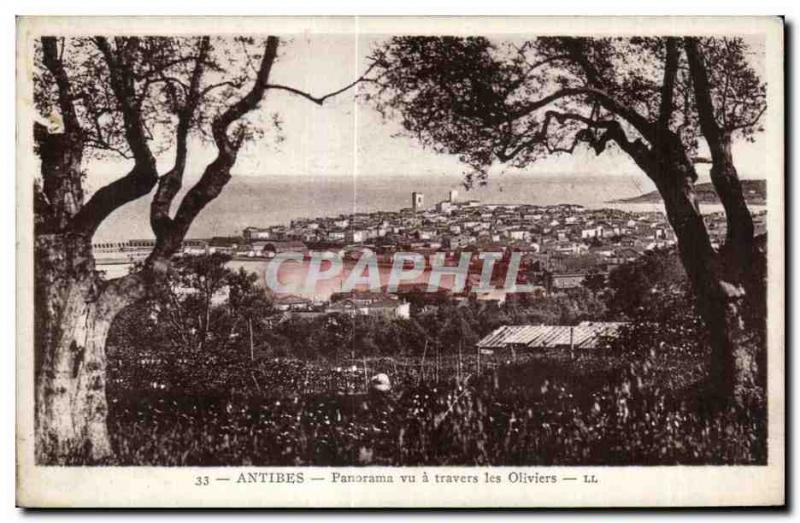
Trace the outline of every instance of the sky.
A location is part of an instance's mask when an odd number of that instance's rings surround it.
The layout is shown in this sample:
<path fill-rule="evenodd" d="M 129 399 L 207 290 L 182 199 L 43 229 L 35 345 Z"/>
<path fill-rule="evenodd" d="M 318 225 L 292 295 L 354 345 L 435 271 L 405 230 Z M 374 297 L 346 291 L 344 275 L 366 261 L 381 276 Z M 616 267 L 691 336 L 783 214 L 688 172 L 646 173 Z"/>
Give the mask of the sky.
<path fill-rule="evenodd" d="M 400 129 L 396 122 L 384 121 L 376 111 L 364 103 L 356 103 L 357 87 L 328 100 L 321 106 L 285 91 L 269 91 L 254 119 L 268 121 L 272 113 L 279 112 L 285 140 L 277 144 L 274 134 L 268 134 L 256 142 L 248 143 L 242 151 L 233 171 L 234 175 L 308 177 L 349 177 L 427 175 L 460 178 L 466 168 L 454 157 L 423 149 L 411 138 L 397 135 Z M 272 71 L 271 82 L 289 85 L 316 95 L 334 91 L 350 83 L 367 69 L 366 57 L 380 39 L 351 35 L 299 36 L 282 40 L 279 58 Z M 626 155 L 610 152 L 597 156 L 587 150 L 569 155 L 563 154 L 538 161 L 520 172 L 502 167 L 497 170 L 534 178 L 569 175 L 620 175 L 640 178 L 644 187 L 652 187 L 644 175 Z M 745 178 L 761 178 L 760 167 L 767 152 L 764 141 L 757 138 L 755 143 L 737 142 L 734 146 L 734 156 L 741 176 Z M 89 191 L 93 191 L 125 172 L 125 165 L 117 161 L 94 161 L 87 166 Z M 215 154 L 214 148 L 194 141 L 190 146 L 187 184 L 194 180 Z M 169 153 L 159 157 L 160 172 L 165 172 L 172 160 Z M 707 165 L 698 167 L 702 182 L 707 177 Z"/>

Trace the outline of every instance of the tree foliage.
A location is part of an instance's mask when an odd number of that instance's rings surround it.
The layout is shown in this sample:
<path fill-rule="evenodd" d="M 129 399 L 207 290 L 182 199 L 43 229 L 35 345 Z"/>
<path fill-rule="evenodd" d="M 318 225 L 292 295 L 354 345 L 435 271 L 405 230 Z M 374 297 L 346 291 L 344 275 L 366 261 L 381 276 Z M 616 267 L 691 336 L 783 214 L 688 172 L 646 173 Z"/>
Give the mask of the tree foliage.
<path fill-rule="evenodd" d="M 600 38 L 558 37 L 496 41 L 486 38 L 418 37 L 394 37 L 373 52 L 379 74 L 368 97 L 386 116 L 400 119 L 405 131 L 436 151 L 458 156 L 469 168 L 464 184 L 485 183 L 492 166 L 499 162 L 522 168 L 545 156 L 589 150 L 599 155 L 611 147 L 627 155 L 655 184 L 664 201 L 667 217 L 677 236 L 680 255 L 708 332 L 711 348 L 711 388 L 718 399 L 739 401 L 754 388 L 759 348 L 745 330 L 742 315 L 746 294 L 762 295 L 760 289 L 746 289 L 754 252 L 753 224 L 734 163 L 732 145 L 736 136 L 751 139 L 760 129 L 759 121 L 766 110 L 766 89 L 756 69 L 757 61 L 743 38 L 653 37 Z M 726 212 L 727 238 L 724 250 L 718 255 L 711 243 L 694 191 L 698 161 L 711 163 L 711 179 Z M 711 158 L 698 158 L 700 135 L 705 139 Z"/>
<path fill-rule="evenodd" d="M 161 353 L 173 351 L 183 356 L 206 351 L 244 351 L 247 347 L 251 328 L 254 339 L 261 339 L 269 327 L 267 322 L 273 310 L 271 300 L 263 288 L 257 284 L 257 275 L 240 270 L 235 272 L 226 266 L 230 256 L 216 253 L 211 255 L 181 257 L 174 261 L 165 275 L 144 301 L 129 307 L 115 324 L 111 343 L 126 350 L 135 346 L 158 347 Z"/>
<path fill-rule="evenodd" d="M 611 145 L 625 149 L 638 140 L 653 146 L 658 139 L 655 123 L 661 123 L 678 135 L 686 148 L 694 154 L 700 132 L 689 67 L 676 38 L 591 38 L 545 37 L 529 40 L 493 40 L 483 37 L 395 37 L 372 54 L 379 74 L 367 96 L 384 115 L 399 119 L 405 131 L 436 151 L 459 156 L 483 182 L 489 167 L 498 161 L 522 168 L 548 154 L 573 152 L 578 147 L 587 147 L 599 154 Z M 765 109 L 765 87 L 753 68 L 746 43 L 740 38 L 703 39 L 700 43 L 709 72 L 716 117 L 729 130 L 749 137 L 760 130 L 759 121 Z M 664 83 L 667 66 L 674 70 L 669 83 Z"/>
<path fill-rule="evenodd" d="M 596 270 L 591 270 L 584 278 L 580 284 L 594 294 L 592 295 L 596 295 L 606 287 L 606 276 L 602 273 Z"/>

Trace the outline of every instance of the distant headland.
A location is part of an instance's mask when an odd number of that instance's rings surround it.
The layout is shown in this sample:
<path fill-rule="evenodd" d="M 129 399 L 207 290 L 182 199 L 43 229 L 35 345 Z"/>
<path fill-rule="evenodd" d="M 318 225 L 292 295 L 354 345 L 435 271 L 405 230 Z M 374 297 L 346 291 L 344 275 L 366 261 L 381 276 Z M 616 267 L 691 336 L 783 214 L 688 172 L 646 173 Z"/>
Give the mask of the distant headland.
<path fill-rule="evenodd" d="M 766 205 L 766 180 L 745 179 L 741 181 L 744 196 L 748 204 L 757 205 Z M 711 182 L 696 184 L 695 189 L 698 202 L 702 203 L 714 204 L 721 203 Z M 655 203 L 663 201 L 660 195 L 657 191 L 653 191 L 635 197 L 622 199 L 613 200 L 607 203 Z"/>

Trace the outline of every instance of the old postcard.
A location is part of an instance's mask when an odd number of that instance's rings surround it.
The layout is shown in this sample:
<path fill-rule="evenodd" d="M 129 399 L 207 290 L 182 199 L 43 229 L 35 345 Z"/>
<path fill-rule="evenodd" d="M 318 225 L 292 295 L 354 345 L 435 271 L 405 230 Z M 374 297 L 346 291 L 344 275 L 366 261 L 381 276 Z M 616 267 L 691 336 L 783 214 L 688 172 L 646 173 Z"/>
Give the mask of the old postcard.
<path fill-rule="evenodd" d="M 275 18 L 21 17 L 17 29 L 17 500 L 24 507 L 606 507 L 775 506 L 784 504 L 784 138 L 783 21 L 779 18 Z"/>

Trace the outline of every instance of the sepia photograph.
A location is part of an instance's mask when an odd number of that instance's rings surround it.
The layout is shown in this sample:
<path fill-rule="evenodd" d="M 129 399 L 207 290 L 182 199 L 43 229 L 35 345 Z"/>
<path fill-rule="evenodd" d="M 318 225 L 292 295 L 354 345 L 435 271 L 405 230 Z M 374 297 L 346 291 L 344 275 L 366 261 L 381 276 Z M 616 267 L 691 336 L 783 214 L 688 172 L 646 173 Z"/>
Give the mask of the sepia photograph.
<path fill-rule="evenodd" d="M 27 506 L 163 506 L 158 484 L 177 492 L 180 506 L 542 506 L 605 505 L 775 505 L 784 503 L 784 302 L 783 21 L 779 18 L 596 19 L 398 18 L 111 18 L 23 17 L 17 21 L 17 407 L 18 497 Z M 293 493 L 260 500 L 225 493 L 264 482 Z M 641 474 L 643 494 L 618 492 L 620 474 Z M 114 493 L 109 478 L 135 477 L 140 495 Z M 93 477 L 94 501 L 66 485 Z M 709 470 L 709 488 L 693 494 L 690 476 Z M 727 477 L 751 494 L 714 494 Z M 643 489 L 666 480 L 686 483 L 672 492 Z M 387 486 L 431 493 L 400 499 Z M 331 497 L 307 499 L 311 488 L 325 489 Z M 197 488 L 220 495 L 198 501 Z"/>

